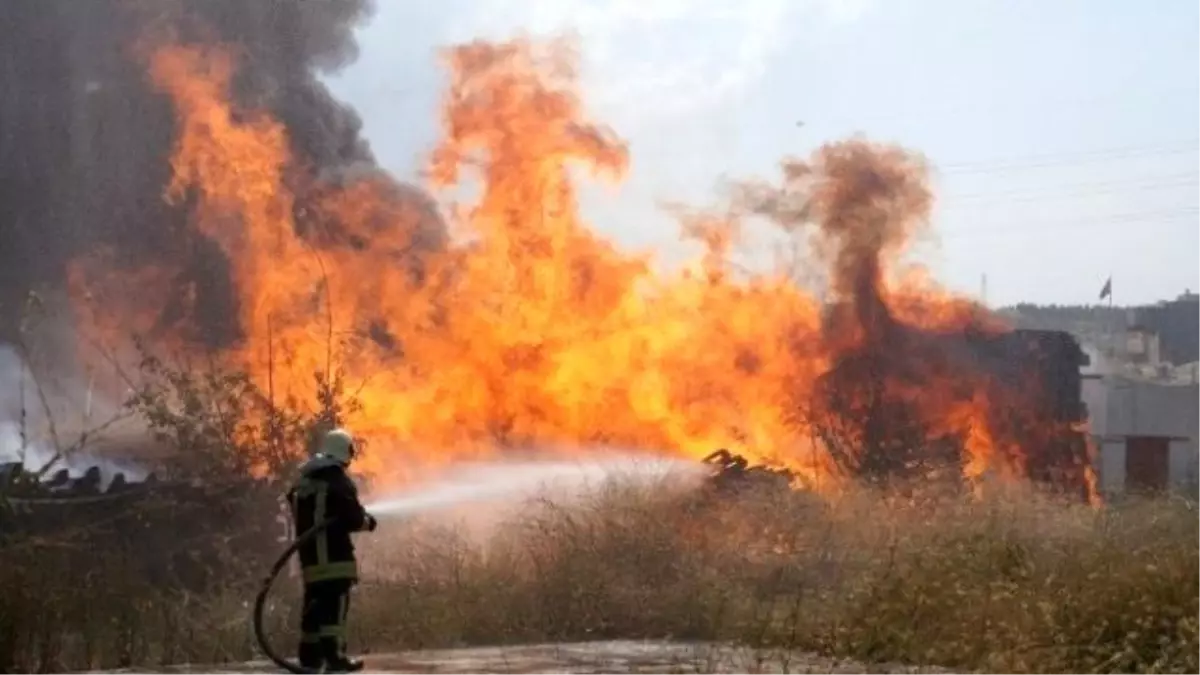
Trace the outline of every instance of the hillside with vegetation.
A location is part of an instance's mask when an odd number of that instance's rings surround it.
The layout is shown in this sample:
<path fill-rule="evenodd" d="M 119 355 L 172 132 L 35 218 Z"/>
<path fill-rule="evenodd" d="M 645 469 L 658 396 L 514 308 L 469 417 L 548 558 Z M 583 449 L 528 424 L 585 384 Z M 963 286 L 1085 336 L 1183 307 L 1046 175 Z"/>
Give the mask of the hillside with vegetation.
<path fill-rule="evenodd" d="M 1101 305 L 1041 305 L 1029 303 L 1021 303 L 1016 305 L 1001 308 L 997 311 L 1014 323 L 1015 328 L 1041 330 L 1062 330 L 1072 334 L 1084 344 L 1110 349 L 1118 337 L 1124 332 L 1130 307 Z"/>

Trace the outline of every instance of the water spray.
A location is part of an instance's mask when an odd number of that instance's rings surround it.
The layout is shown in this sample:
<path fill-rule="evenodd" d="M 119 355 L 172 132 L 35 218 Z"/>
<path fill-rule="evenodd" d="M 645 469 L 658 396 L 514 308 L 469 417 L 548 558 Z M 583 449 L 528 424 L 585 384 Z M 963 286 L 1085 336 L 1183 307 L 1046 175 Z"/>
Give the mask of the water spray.
<path fill-rule="evenodd" d="M 459 466 L 457 474 L 417 490 L 405 492 L 372 501 L 364 506 L 365 511 L 376 517 L 398 517 L 474 502 L 500 498 L 545 487 L 552 479 L 577 478 L 586 483 L 589 478 L 608 478 L 615 469 L 632 469 L 643 477 L 666 475 L 668 470 L 679 470 L 696 475 L 704 470 L 697 463 L 653 457 L 649 458 L 625 455 L 587 463 L 578 461 L 495 463 Z M 329 519 L 300 534 L 279 556 L 262 582 L 255 600 L 252 619 L 254 635 L 263 654 L 277 666 L 291 673 L 301 674 L 318 672 L 288 661 L 270 645 L 264 630 L 263 619 L 267 598 L 279 574 L 301 547 L 319 534 L 334 521 Z M 639 459 L 650 463 L 638 463 Z"/>
<path fill-rule="evenodd" d="M 558 483 L 559 488 L 573 483 L 578 488 L 610 478 L 615 474 L 642 479 L 662 478 L 668 475 L 699 476 L 705 470 L 696 462 L 653 456 L 621 454 L 590 461 L 572 460 L 486 463 L 457 465 L 453 474 L 427 484 L 420 489 L 380 497 L 365 508 L 376 516 L 398 516 L 457 506 L 469 503 L 500 499 L 524 493 L 535 493 Z"/>

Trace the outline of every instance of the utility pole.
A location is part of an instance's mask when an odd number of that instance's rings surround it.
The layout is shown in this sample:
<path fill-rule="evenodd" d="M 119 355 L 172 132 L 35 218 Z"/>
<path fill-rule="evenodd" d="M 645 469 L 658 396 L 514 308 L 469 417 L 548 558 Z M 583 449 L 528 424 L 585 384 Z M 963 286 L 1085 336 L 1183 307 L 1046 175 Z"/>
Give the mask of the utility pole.
<path fill-rule="evenodd" d="M 981 274 L 980 297 L 980 301 L 983 306 L 986 307 L 988 306 L 987 295 L 987 277 L 986 273 Z"/>

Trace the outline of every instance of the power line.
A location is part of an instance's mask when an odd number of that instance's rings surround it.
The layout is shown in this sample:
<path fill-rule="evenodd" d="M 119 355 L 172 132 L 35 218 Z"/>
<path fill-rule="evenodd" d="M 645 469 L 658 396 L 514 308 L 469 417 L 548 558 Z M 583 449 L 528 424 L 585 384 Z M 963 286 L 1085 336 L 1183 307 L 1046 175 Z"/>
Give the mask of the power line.
<path fill-rule="evenodd" d="M 1136 192 L 1185 187 L 1200 188 L 1200 173 L 1192 172 L 1132 181 L 1106 181 L 1037 188 L 959 194 L 949 193 L 939 195 L 939 202 L 957 206 L 990 201 L 994 198 L 1003 200 L 1007 203 L 1018 203 L 1048 201 L 1065 197 L 1115 195 L 1130 192 Z"/>
<path fill-rule="evenodd" d="M 988 173 L 1065 165 L 1088 164 L 1119 159 L 1175 155 L 1200 152 L 1200 139 L 1161 146 L 1131 146 L 1109 149 L 1012 157 L 994 160 L 934 165 L 934 172 L 938 174 L 951 175 L 981 173 Z"/>
<path fill-rule="evenodd" d="M 1029 103 L 1013 97 L 1001 97 L 997 100 L 984 102 L 974 101 L 958 101 L 947 105 L 927 106 L 923 108 L 905 108 L 888 112 L 874 111 L 870 112 L 856 111 L 847 120 L 856 125 L 865 122 L 892 121 L 903 121 L 934 118 L 952 114 L 958 116 L 968 115 L 975 112 L 993 112 L 997 110 L 1006 110 L 1024 113 L 1029 111 Z M 1141 100 L 1152 100 L 1160 102 L 1166 99 L 1176 97 L 1185 98 L 1190 104 L 1195 102 L 1198 92 L 1195 86 L 1189 86 L 1147 91 L 1134 92 L 1123 90 L 1088 96 L 1052 98 L 1038 98 L 1039 109 L 1051 109 L 1058 110 L 1074 106 L 1094 107 L 1102 102 L 1120 101 L 1123 105 L 1134 97 Z M 813 122 L 827 122 L 831 121 L 814 117 Z"/>
<path fill-rule="evenodd" d="M 1169 225 L 1185 219 L 1195 221 L 1200 214 L 1200 207 L 1184 207 L 1175 209 L 1162 209 L 1155 211 L 1132 212 L 1107 216 L 1069 220 L 1046 220 L 1039 222 L 1024 221 L 997 223 L 990 227 L 980 226 L 958 230 L 939 228 L 937 235 L 939 239 L 947 239 L 978 236 L 992 236 L 1036 230 L 1040 232 L 1068 230 L 1099 226 L 1137 223 L 1143 226 Z"/>

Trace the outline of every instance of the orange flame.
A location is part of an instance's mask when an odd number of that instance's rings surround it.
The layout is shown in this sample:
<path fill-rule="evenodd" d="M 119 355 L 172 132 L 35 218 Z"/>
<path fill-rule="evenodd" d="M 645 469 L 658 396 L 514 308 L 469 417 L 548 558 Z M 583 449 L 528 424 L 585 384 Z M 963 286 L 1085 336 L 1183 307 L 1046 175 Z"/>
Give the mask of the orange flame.
<path fill-rule="evenodd" d="M 410 466 L 487 454 L 505 446 L 601 444 L 699 457 L 724 446 L 754 461 L 786 466 L 816 485 L 836 486 L 840 474 L 811 426 L 798 413 L 839 354 L 869 339 L 862 326 L 840 333 L 826 331 L 820 302 L 783 276 L 761 275 L 740 281 L 725 273 L 725 254 L 738 228 L 737 218 L 689 217 L 684 226 L 707 247 L 699 272 L 655 272 L 647 256 L 629 255 L 594 233 L 579 213 L 572 168 L 620 181 L 629 162 L 629 148 L 608 129 L 585 119 L 567 45 L 497 44 L 473 43 L 448 51 L 451 80 L 442 111 L 443 138 L 431 156 L 429 187 L 447 196 L 477 189 L 478 198 L 449 210 L 456 239 L 448 243 L 432 228 L 430 214 L 388 197 L 388 183 L 370 177 L 340 185 L 309 175 L 289 157 L 286 128 L 264 113 L 234 107 L 229 92 L 235 62 L 222 50 L 172 44 L 153 51 L 148 76 L 174 103 L 179 123 L 166 198 L 190 206 L 196 228 L 223 248 L 238 292 L 242 339 L 225 355 L 229 362 L 289 393 L 310 394 L 313 372 L 342 367 L 363 406 L 350 424 L 371 442 L 363 469 L 401 480 Z M 785 162 L 785 188 L 747 185 L 742 211 L 766 214 L 792 226 L 815 214 L 828 224 L 817 251 L 834 257 L 835 294 L 849 298 L 865 284 L 884 294 L 885 308 L 895 319 L 942 330 L 980 318 L 978 308 L 940 293 L 925 280 L 910 276 L 885 289 L 883 264 L 897 255 L 931 203 L 920 162 L 900 150 L 854 141 L 823 149 L 813 163 Z M 986 421 L 987 396 L 981 391 L 955 399 L 960 383 L 898 392 L 948 433 L 966 433 L 968 478 L 992 468 L 1021 475 L 1020 448 L 998 448 Z M 111 315 L 161 311 L 159 302 L 123 303 L 109 297 Z M 813 189 L 806 205 L 788 212 L 791 185 Z M 296 174 L 307 183 L 306 215 L 299 216 Z M 91 328 L 112 335 L 118 328 L 91 322 Z"/>

